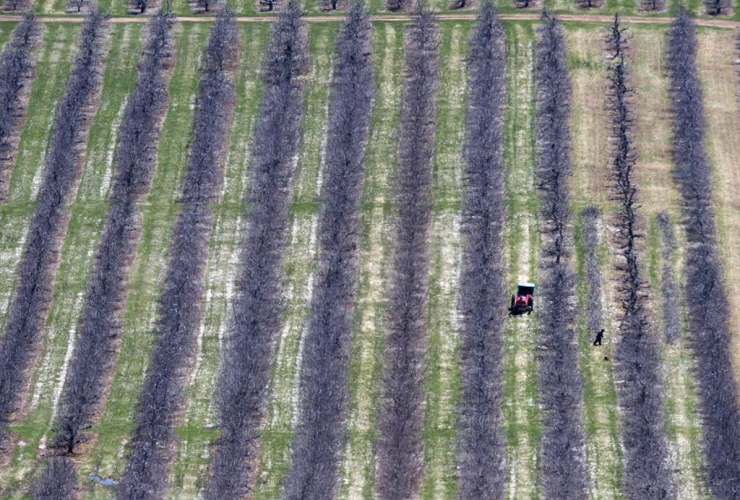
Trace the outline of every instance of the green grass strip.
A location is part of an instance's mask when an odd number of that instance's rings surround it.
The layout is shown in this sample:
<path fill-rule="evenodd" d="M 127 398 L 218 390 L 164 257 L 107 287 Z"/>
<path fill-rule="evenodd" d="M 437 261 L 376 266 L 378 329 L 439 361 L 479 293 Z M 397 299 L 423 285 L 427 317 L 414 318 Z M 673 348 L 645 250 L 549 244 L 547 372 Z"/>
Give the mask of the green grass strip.
<path fill-rule="evenodd" d="M 534 186 L 535 151 L 534 134 L 535 101 L 534 76 L 534 25 L 530 23 L 504 23 L 507 37 L 507 108 L 505 128 L 506 192 L 508 201 L 505 240 L 509 271 L 508 280 L 512 294 L 518 280 L 536 280 L 539 251 L 539 228 L 537 220 L 538 196 Z M 538 373 L 536 358 L 537 324 L 536 315 L 507 319 L 504 362 L 503 422 L 506 427 L 509 481 L 507 485 L 507 498 L 514 500 L 538 499 L 540 494 L 540 469 L 539 446 L 541 432 Z M 500 299 L 508 300 L 508 296 Z"/>
<path fill-rule="evenodd" d="M 445 22 L 441 24 L 440 63 L 440 89 L 437 97 L 436 142 L 433 172 L 433 214 L 430 238 L 429 323 L 429 346 L 427 354 L 427 385 L 426 412 L 423 431 L 425 451 L 425 475 L 421 495 L 424 500 L 439 499 L 451 500 L 457 497 L 456 455 L 458 406 L 460 395 L 459 325 L 457 318 L 457 287 L 461 260 L 460 210 L 463 171 L 462 142 L 465 132 L 467 78 L 464 63 L 471 23 Z"/>

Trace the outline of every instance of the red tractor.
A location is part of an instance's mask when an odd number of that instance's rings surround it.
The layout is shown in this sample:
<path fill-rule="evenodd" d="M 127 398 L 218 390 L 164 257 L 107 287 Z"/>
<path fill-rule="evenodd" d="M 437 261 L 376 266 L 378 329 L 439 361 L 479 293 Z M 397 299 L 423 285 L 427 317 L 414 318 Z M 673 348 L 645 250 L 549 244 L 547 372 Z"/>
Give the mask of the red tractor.
<path fill-rule="evenodd" d="M 534 293 L 536 285 L 532 283 L 519 283 L 517 289 L 517 293 L 512 296 L 509 311 L 510 315 L 515 316 L 532 313 L 534 305 Z"/>

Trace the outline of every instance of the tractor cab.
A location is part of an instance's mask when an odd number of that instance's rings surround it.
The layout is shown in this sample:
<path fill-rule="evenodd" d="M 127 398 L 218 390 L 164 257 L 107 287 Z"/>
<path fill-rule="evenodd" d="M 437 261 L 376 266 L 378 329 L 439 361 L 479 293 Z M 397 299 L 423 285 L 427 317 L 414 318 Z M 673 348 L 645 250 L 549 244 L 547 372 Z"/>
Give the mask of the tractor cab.
<path fill-rule="evenodd" d="M 516 294 L 511 296 L 511 305 L 509 309 L 510 315 L 515 316 L 532 313 L 534 304 L 534 294 L 536 285 L 532 283 L 518 283 Z"/>

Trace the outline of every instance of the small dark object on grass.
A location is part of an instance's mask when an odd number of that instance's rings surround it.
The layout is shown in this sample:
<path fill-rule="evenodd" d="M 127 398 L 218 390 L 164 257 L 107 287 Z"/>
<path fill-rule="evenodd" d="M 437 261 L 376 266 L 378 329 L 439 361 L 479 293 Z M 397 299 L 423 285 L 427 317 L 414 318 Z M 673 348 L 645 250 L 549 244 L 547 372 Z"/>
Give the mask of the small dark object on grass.
<path fill-rule="evenodd" d="M 604 328 L 597 333 L 597 334 L 595 339 L 593 343 L 594 346 L 601 346 L 604 332 Z"/>

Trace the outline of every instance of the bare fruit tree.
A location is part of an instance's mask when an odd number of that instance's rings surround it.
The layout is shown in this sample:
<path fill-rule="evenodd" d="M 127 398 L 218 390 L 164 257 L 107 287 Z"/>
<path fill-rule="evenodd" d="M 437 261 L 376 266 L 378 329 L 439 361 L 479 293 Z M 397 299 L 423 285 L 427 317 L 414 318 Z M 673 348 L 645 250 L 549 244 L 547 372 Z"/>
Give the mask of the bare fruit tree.
<path fill-rule="evenodd" d="M 681 318 L 677 285 L 674 278 L 674 271 L 673 260 L 676 247 L 673 224 L 666 212 L 660 212 L 657 217 L 657 221 L 660 227 L 662 239 L 662 283 L 661 290 L 663 306 L 664 331 L 664 335 L 666 342 L 673 343 L 679 339 L 682 333 Z"/>

